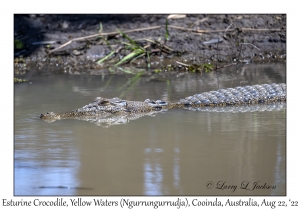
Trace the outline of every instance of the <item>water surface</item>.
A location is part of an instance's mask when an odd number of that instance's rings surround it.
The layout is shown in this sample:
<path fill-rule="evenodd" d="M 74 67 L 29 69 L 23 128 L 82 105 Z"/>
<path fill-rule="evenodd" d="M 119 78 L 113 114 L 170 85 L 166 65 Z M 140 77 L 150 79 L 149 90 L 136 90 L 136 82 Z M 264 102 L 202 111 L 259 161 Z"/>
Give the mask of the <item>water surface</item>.
<path fill-rule="evenodd" d="M 129 100 L 161 99 L 175 101 L 197 93 L 225 88 L 248 85 L 286 82 L 286 69 L 284 64 L 270 64 L 266 65 L 248 65 L 239 70 L 233 68 L 206 74 L 171 73 L 166 75 L 141 76 L 133 75 L 111 75 L 107 76 L 75 75 L 66 75 L 43 73 L 32 73 L 30 79 L 32 84 L 15 84 L 14 173 L 14 195 L 286 195 L 286 109 L 258 112 L 198 112 L 187 110 L 170 110 L 164 113 L 159 113 L 153 117 L 147 116 L 118 125 L 100 126 L 90 122 L 75 120 L 64 120 L 48 123 L 39 119 L 39 115 L 48 111 L 63 112 L 79 108 L 92 101 L 95 97 L 100 96 L 109 98 L 116 97 Z"/>

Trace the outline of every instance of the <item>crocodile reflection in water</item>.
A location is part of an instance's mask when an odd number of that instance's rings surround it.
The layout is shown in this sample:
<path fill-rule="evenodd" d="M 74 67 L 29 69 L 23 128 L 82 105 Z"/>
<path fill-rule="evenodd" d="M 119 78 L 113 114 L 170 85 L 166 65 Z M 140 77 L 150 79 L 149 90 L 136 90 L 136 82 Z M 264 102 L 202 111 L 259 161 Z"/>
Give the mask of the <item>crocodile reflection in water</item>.
<path fill-rule="evenodd" d="M 286 94 L 286 84 L 283 83 L 279 84 L 271 84 L 257 85 L 241 87 L 222 89 L 215 91 L 206 92 L 187 97 L 176 102 L 169 102 L 160 100 L 152 101 L 148 99 L 143 102 L 139 101 L 130 101 L 117 98 L 107 99 L 98 96 L 93 102 L 81 108 L 61 114 L 50 112 L 40 115 L 41 118 L 48 122 L 52 122 L 63 119 L 78 119 L 92 122 L 98 125 L 106 125 L 123 124 L 139 118 L 143 116 L 153 116 L 157 113 L 169 110 L 167 109 L 182 108 L 196 111 L 223 112 L 230 112 L 261 111 L 279 109 L 285 108 Z"/>

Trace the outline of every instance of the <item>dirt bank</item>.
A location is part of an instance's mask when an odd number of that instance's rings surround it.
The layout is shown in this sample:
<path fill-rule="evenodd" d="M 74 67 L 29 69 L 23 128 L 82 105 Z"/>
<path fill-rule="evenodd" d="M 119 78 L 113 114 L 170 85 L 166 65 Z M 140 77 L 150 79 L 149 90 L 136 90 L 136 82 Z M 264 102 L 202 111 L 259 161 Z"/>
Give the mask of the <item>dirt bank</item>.
<path fill-rule="evenodd" d="M 220 66 L 240 62 L 244 63 L 255 62 L 284 62 L 286 58 L 286 15 L 282 14 L 268 15 L 225 15 L 188 14 L 179 18 L 168 19 L 168 40 L 166 40 L 166 20 L 169 16 L 168 14 L 150 15 L 133 14 L 121 15 L 55 15 L 15 15 L 14 20 L 15 60 L 15 73 L 23 70 L 59 68 L 63 71 L 85 71 L 89 69 L 100 71 L 115 64 L 121 59 L 132 52 L 124 44 L 125 40 L 128 44 L 130 42 L 116 31 L 120 30 L 125 33 L 145 50 L 146 54 L 129 64 L 125 63 L 119 66 L 130 65 L 136 67 L 145 68 L 151 64 L 151 68 L 166 69 L 167 66 L 174 68 L 186 67 L 193 64 L 198 65 L 210 63 Z M 98 64 L 96 62 L 114 51 L 110 59 Z M 101 22 L 103 36 L 98 36 Z M 73 41 L 62 47 L 66 42 Z M 85 37 L 92 35 L 89 39 Z"/>

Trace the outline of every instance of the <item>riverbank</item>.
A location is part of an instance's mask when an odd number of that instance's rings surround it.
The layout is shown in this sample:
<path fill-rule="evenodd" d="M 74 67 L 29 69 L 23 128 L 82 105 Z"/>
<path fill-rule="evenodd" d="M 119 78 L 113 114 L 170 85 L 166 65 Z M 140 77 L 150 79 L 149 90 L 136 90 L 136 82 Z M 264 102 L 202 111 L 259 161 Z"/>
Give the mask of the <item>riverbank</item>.
<path fill-rule="evenodd" d="M 117 66 L 124 69 L 129 65 L 131 69 L 142 68 L 149 68 L 156 71 L 173 70 L 212 70 L 224 66 L 245 63 L 286 62 L 286 15 L 244 15 L 238 14 L 234 15 L 192 14 L 173 16 L 167 14 L 151 15 L 132 14 L 122 15 L 94 15 L 15 15 L 14 20 L 15 60 L 15 74 L 22 74 L 32 69 L 49 70 L 54 69 L 69 73 L 90 71 L 99 73 L 108 72 L 109 67 L 113 67 L 135 50 L 127 48 L 131 38 L 144 51 L 138 55 L 141 56 L 134 61 L 128 60 Z M 101 63 L 97 62 L 109 55 L 112 55 Z M 124 32 L 129 38 L 121 35 L 120 31 Z"/>

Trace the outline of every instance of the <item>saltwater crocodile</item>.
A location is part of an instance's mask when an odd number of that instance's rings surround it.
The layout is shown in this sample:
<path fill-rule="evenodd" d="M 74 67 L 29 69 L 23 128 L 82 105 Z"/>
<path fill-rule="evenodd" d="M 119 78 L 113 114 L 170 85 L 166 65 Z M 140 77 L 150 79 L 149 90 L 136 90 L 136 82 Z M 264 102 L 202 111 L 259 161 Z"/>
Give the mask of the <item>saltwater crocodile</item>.
<path fill-rule="evenodd" d="M 143 102 L 139 101 L 130 101 L 117 98 L 108 99 L 100 97 L 98 97 L 91 103 L 81 108 L 61 114 L 50 112 L 40 115 L 40 117 L 48 122 L 51 122 L 62 119 L 79 119 L 93 122 L 99 125 L 107 124 L 106 125 L 127 123 L 128 121 L 139 118 L 146 115 L 153 116 L 157 113 L 176 108 L 183 108 L 196 111 L 240 112 L 249 111 L 259 111 L 285 108 L 286 96 L 286 84 L 283 83 L 279 84 L 268 84 L 248 86 L 232 88 L 222 89 L 202 93 L 187 97 L 176 102 L 171 102 L 159 100 L 154 101 L 147 99 Z"/>

